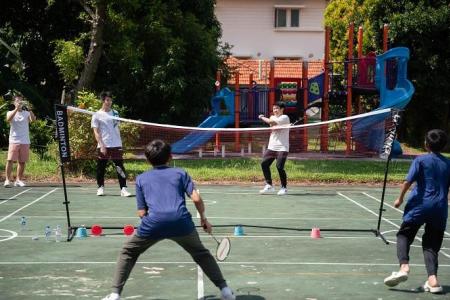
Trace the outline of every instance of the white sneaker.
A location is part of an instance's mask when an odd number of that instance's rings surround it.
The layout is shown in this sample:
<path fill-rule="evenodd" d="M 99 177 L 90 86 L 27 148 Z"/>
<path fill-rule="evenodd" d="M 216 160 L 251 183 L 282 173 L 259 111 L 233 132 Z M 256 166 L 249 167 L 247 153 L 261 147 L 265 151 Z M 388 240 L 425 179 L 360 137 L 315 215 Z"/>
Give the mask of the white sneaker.
<path fill-rule="evenodd" d="M 97 196 L 104 196 L 104 187 L 102 186 L 98 188 L 97 192 Z"/>
<path fill-rule="evenodd" d="M 272 185 L 266 184 L 263 189 L 259 191 L 260 194 L 264 194 L 271 193 L 275 192 L 275 190 Z"/>
<path fill-rule="evenodd" d="M 17 179 L 14 183 L 14 186 L 17 187 L 25 187 L 26 184 L 22 181 Z"/>
<path fill-rule="evenodd" d="M 11 187 L 11 183 L 7 178 L 4 183 L 4 187 Z"/>
<path fill-rule="evenodd" d="M 443 293 L 443 289 L 442 286 L 431 287 L 428 282 L 429 281 L 426 281 L 423 287 L 423 288 L 425 292 L 429 292 L 434 294 L 438 294 Z"/>
<path fill-rule="evenodd" d="M 229 287 L 225 287 L 221 289 L 221 300 L 235 300 L 236 298 L 236 297 L 233 292 Z"/>
<path fill-rule="evenodd" d="M 393 287 L 397 285 L 402 282 L 406 281 L 408 278 L 408 273 L 401 271 L 397 271 L 399 272 L 392 272 L 392 274 L 384 279 L 384 284 L 390 287 Z"/>
<path fill-rule="evenodd" d="M 278 191 L 277 195 L 281 196 L 286 195 L 287 195 L 288 191 L 287 192 L 287 188 L 283 188 L 283 187 Z"/>
<path fill-rule="evenodd" d="M 131 195 L 132 194 L 128 192 L 126 188 L 127 187 L 123 187 L 121 190 L 121 196 L 124 197 L 130 197 Z"/>
<path fill-rule="evenodd" d="M 120 295 L 116 293 L 112 293 L 102 299 L 103 300 L 120 300 Z"/>

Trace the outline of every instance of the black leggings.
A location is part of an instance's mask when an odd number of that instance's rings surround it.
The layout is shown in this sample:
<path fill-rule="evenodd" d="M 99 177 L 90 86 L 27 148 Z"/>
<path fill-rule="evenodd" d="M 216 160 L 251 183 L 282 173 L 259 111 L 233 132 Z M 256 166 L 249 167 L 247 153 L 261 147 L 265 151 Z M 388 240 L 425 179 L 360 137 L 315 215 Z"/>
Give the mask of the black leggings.
<path fill-rule="evenodd" d="M 437 275 L 438 265 L 438 253 L 442 245 L 444 233 L 444 230 L 433 228 L 430 224 L 425 224 L 425 231 L 422 237 L 422 245 L 424 260 L 428 276 Z M 410 257 L 409 259 L 410 246 L 413 242 L 416 235 L 422 224 L 416 224 L 403 222 L 397 234 L 397 254 L 400 265 L 401 264 L 409 263 Z"/>
<path fill-rule="evenodd" d="M 287 176 L 284 167 L 288 154 L 288 152 L 284 151 L 280 151 L 266 150 L 263 157 L 263 162 L 262 160 L 261 165 L 266 183 L 272 186 L 272 181 L 270 167 L 274 160 L 276 159 L 276 167 L 278 171 L 280 178 L 281 183 L 281 187 L 286 188 L 287 186 Z"/>
<path fill-rule="evenodd" d="M 98 149 L 97 167 L 96 178 L 98 187 L 104 186 L 104 182 L 105 172 L 108 160 L 112 160 L 115 166 L 120 187 L 120 188 L 127 187 L 126 180 L 126 171 L 123 164 L 122 153 L 122 148 L 107 148 L 107 152 L 106 155 L 101 154 Z"/>

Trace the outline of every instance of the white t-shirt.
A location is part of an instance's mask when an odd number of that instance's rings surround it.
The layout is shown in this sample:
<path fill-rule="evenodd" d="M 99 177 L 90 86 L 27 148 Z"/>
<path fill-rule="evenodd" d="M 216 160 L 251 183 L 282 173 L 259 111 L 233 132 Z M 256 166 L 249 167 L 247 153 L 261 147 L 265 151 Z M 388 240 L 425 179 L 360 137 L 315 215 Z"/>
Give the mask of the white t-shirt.
<path fill-rule="evenodd" d="M 30 111 L 17 111 L 10 123 L 10 127 L 9 142 L 11 144 L 30 144 L 29 131 L 30 115 Z M 7 118 L 14 112 L 9 110 L 7 113 Z"/>
<path fill-rule="evenodd" d="M 289 128 L 285 128 L 287 129 L 273 129 L 270 136 L 268 148 L 269 150 L 278 151 L 284 151 L 288 152 L 289 150 Z M 277 117 L 273 115 L 270 118 L 270 120 L 274 121 L 278 124 L 275 126 L 284 125 L 289 125 L 290 123 L 289 117 L 286 115 L 281 115 Z"/>
<path fill-rule="evenodd" d="M 91 124 L 91 128 L 98 128 L 99 132 L 100 132 L 100 136 L 103 142 L 107 148 L 118 147 L 122 147 L 122 144 L 119 127 L 119 121 L 110 117 L 119 117 L 118 112 L 114 110 L 107 112 L 99 110 L 92 117 Z M 97 148 L 100 148 L 100 145 L 98 143 Z"/>

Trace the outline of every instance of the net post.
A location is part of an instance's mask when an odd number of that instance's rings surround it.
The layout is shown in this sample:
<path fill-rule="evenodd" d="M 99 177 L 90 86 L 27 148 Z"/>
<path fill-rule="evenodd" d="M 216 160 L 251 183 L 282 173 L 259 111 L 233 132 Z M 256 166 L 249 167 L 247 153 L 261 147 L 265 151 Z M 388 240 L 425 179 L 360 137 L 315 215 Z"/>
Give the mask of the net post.
<path fill-rule="evenodd" d="M 221 157 L 224 158 L 225 158 L 225 146 L 223 143 L 221 146 Z"/>
<path fill-rule="evenodd" d="M 200 147 L 198 152 L 199 158 L 202 158 L 203 156 L 203 152 L 201 147 Z"/>
<path fill-rule="evenodd" d="M 247 149 L 248 147 L 248 154 L 251 155 L 252 153 L 252 145 L 249 141 L 248 145 Z"/>
<path fill-rule="evenodd" d="M 65 178 L 65 174 L 64 163 L 70 161 L 70 152 L 69 135 L 67 115 L 67 106 L 58 104 L 55 104 L 56 135 L 58 143 L 60 167 L 63 186 L 64 200 L 63 204 L 65 205 L 66 215 L 67 220 L 68 232 L 67 241 L 70 242 L 73 237 L 73 229 L 71 225 L 70 216 L 70 212 L 69 207 L 70 201 L 68 200 L 66 183 Z"/>
<path fill-rule="evenodd" d="M 244 157 L 245 156 L 245 152 L 243 146 L 241 149 L 241 157 Z"/>
<path fill-rule="evenodd" d="M 380 156 L 383 158 L 386 157 L 386 162 L 384 176 L 382 192 L 379 210 L 378 222 L 377 223 L 376 236 L 381 238 L 386 244 L 390 243 L 385 239 L 380 230 L 381 224 L 382 215 L 385 210 L 384 207 L 385 194 L 389 169 L 390 162 L 392 158 L 392 146 L 396 137 L 397 131 L 400 121 L 400 110 L 393 110 L 391 113 L 392 121 L 394 126 L 388 132 L 385 138 L 385 144 L 384 142 L 383 152 Z"/>

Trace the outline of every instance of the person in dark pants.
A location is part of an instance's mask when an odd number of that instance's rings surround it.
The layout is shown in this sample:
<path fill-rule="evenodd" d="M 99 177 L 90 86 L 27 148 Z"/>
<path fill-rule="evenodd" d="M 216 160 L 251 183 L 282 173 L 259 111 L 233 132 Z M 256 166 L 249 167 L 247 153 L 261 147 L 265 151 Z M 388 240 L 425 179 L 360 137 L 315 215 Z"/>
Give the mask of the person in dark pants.
<path fill-rule="evenodd" d="M 397 254 L 400 266 L 400 270 L 385 278 L 384 283 L 391 288 L 408 279 L 410 268 L 409 263 L 410 259 L 409 254 L 411 246 L 419 229 L 424 225 L 424 233 L 422 237 L 422 249 L 428 278 L 423 287 L 425 291 L 433 293 L 442 293 L 444 289 L 440 285 L 437 278 L 438 264 L 438 254 L 441 248 L 448 215 L 448 195 L 450 184 L 450 160 L 439 154 L 447 144 L 447 137 L 444 131 L 436 129 L 427 132 L 425 140 L 425 146 L 429 153 L 418 157 L 412 162 L 406 180 L 403 184 L 399 198 L 395 200 L 394 205 L 397 209 L 403 202 L 404 196 L 413 183 L 417 182 L 409 196 L 404 210 L 403 221 L 397 235 Z"/>
<path fill-rule="evenodd" d="M 91 125 L 93 129 L 95 138 L 98 144 L 97 147 L 97 183 L 98 187 L 97 192 L 97 196 L 104 196 L 104 180 L 105 172 L 108 160 L 112 160 L 116 168 L 118 178 L 121 191 L 121 196 L 125 197 L 129 197 L 132 195 L 127 191 L 126 176 L 126 172 L 123 163 L 123 159 L 122 142 L 119 127 L 119 121 L 114 117 L 119 117 L 118 112 L 112 108 L 112 96 L 110 92 L 102 92 L 100 96 L 102 103 L 102 108 L 92 116 Z"/>
<path fill-rule="evenodd" d="M 206 232 L 211 233 L 212 227 L 205 215 L 205 205 L 190 176 L 182 169 L 170 167 L 167 165 L 171 158 L 171 149 L 170 145 L 161 140 L 155 140 L 146 146 L 145 155 L 153 169 L 140 174 L 136 179 L 136 196 L 138 212 L 141 222 L 135 235 L 125 242 L 118 258 L 116 270 L 113 281 L 113 292 L 103 300 L 118 300 L 125 284 L 139 256 L 156 243 L 165 239 L 169 239 L 175 242 L 191 255 L 193 259 L 202 269 L 205 274 L 220 290 L 222 300 L 234 300 L 235 296 L 227 284 L 216 261 L 209 251 L 203 245 L 193 222 L 192 217 L 186 206 L 185 196 L 186 194 L 192 199 L 200 217 L 200 223 Z"/>
<path fill-rule="evenodd" d="M 276 160 L 276 167 L 280 177 L 281 187 L 277 194 L 281 196 L 287 194 L 287 176 L 284 167 L 289 151 L 289 128 L 274 128 L 271 133 L 267 150 L 265 151 L 261 165 L 263 172 L 266 184 L 260 192 L 262 194 L 266 194 L 275 192 L 272 182 L 270 167 L 274 160 Z M 290 123 L 289 117 L 283 114 L 285 106 L 284 102 L 277 102 L 273 107 L 273 115 L 268 118 L 263 115 L 259 115 L 259 119 L 271 126 L 288 126 Z"/>

